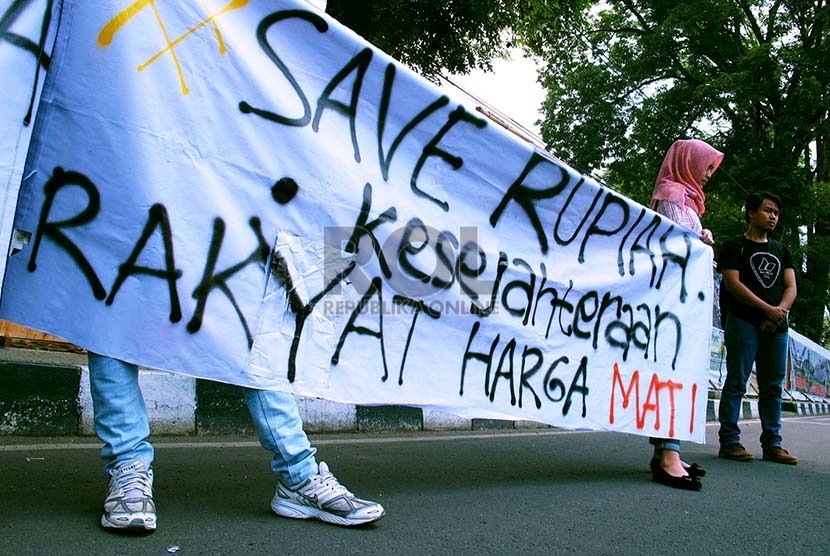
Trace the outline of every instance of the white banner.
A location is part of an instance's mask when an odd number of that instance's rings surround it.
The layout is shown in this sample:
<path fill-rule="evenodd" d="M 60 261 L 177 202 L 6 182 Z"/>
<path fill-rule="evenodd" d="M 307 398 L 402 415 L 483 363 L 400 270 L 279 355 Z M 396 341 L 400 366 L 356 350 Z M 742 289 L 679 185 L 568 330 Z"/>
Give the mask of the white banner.
<path fill-rule="evenodd" d="M 251 387 L 281 389 L 347 403 L 433 406 L 466 416 L 533 420 L 570 428 L 605 429 L 703 442 L 712 317 L 712 252 L 690 233 L 515 138 L 402 66 L 302 1 L 84 1 L 66 0 L 44 92 L 15 226 L 32 237 L 23 250 L 10 258 L 1 317 L 56 334 L 89 349 L 153 367 Z"/>
<path fill-rule="evenodd" d="M 4 130 L 0 138 L 0 244 L 4 248 L 10 244 L 14 214 L 23 167 L 42 86 L 44 73 L 49 64 L 57 11 L 53 0 L 0 0 L 0 100 L 0 129 Z M 0 259 L 0 279 L 4 274 L 7 260 L 3 255 Z"/>

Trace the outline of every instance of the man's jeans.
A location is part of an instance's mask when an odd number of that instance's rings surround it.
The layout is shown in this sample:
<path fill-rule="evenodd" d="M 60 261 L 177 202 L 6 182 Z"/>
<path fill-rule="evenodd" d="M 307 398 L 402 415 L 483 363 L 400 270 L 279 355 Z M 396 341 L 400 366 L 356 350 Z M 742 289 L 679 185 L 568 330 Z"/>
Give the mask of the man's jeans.
<path fill-rule="evenodd" d="M 742 401 L 754 361 L 759 391 L 759 409 L 762 431 L 760 439 L 761 445 L 764 449 L 781 445 L 781 419 L 782 385 L 787 368 L 788 333 L 761 334 L 755 326 L 730 314 L 727 318 L 725 334 L 725 342 L 727 354 L 727 375 L 722 391 L 719 410 L 719 438 L 721 446 L 733 445 L 740 442 L 740 430 L 738 426 L 742 405 Z"/>
<path fill-rule="evenodd" d="M 152 464 L 154 457 L 153 447 L 147 440 L 150 433 L 149 421 L 138 379 L 138 369 L 135 365 L 112 358 L 88 352 L 90 385 L 93 402 L 95 431 L 104 445 L 100 453 L 105 462 L 105 470 L 110 474 L 122 463 L 136 459 L 143 460 L 148 466 Z M 318 472 L 315 456 L 316 449 L 311 446 L 304 431 L 296 402 L 291 393 L 250 389 L 245 388 L 245 398 L 261 445 L 273 454 L 271 465 L 273 471 L 279 473 L 283 482 L 289 485 L 295 485 Z"/>

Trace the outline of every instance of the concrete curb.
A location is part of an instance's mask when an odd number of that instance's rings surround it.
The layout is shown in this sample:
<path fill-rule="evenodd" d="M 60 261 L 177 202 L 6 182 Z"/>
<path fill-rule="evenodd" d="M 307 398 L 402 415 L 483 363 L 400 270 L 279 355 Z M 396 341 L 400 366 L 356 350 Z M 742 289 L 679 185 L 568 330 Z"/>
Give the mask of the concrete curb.
<path fill-rule="evenodd" d="M 796 413 L 799 415 L 807 415 L 811 416 L 816 415 L 830 415 L 830 403 L 826 402 L 816 402 L 794 401 L 784 401 L 782 405 L 782 410 Z"/>
<path fill-rule="evenodd" d="M 759 417 L 758 406 L 758 399 L 744 398 L 742 403 L 741 420 L 747 420 L 756 419 Z M 707 421 L 718 421 L 718 414 L 720 403 L 720 399 L 709 399 L 707 407 Z"/>
<path fill-rule="evenodd" d="M 94 435 L 88 368 L 84 354 L 39 351 L 14 348 L 0 348 L 0 435 L 37 436 Z M 154 435 L 254 435 L 241 387 L 143 368 L 139 377 Z M 481 430 L 551 428 L 545 424 L 529 421 L 515 421 L 484 419 L 467 419 L 435 409 L 400 406 L 358 406 L 298 396 L 298 404 L 307 432 L 369 432 Z M 830 403 L 785 400 L 783 410 L 802 415 L 830 414 Z M 746 398 L 743 403 L 742 420 L 758 418 L 757 399 Z M 716 421 L 720 399 L 712 398 L 707 403 L 707 421 Z"/>
<path fill-rule="evenodd" d="M 95 435 L 94 430 L 88 368 L 85 355 L 68 352 L 46 352 L 13 348 L 0 348 L 0 435 L 47 436 Z M 153 433 L 159 435 L 205 435 L 254 434 L 241 387 L 150 369 L 141 369 L 139 378 Z M 306 430 L 310 432 L 357 432 L 470 430 L 488 428 L 510 428 L 549 427 L 537 423 L 465 419 L 438 410 L 398 406 L 359 406 L 306 397 L 297 397 L 298 405 Z"/>

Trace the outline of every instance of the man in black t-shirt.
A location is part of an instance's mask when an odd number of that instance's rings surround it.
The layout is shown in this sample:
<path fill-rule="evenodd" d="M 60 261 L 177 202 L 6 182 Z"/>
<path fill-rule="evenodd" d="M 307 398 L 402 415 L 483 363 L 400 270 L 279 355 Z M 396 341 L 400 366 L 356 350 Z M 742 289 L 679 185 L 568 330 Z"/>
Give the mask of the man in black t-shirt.
<path fill-rule="evenodd" d="M 725 242 L 718 258 L 718 269 L 723 276 L 722 288 L 726 297 L 725 339 L 727 363 L 727 374 L 721 396 L 719 411 L 720 457 L 741 461 L 752 461 L 755 457 L 741 445 L 738 423 L 747 382 L 754 362 L 759 390 L 759 411 L 762 429 L 760 440 L 765 460 L 787 464 L 797 464 L 798 460 L 781 447 L 781 419 L 782 387 L 787 365 L 788 335 L 788 314 L 797 294 L 795 276 L 791 254 L 785 245 L 767 237 L 777 223 L 781 205 L 781 199 L 771 193 L 751 194 L 746 203 L 747 232 Z"/>

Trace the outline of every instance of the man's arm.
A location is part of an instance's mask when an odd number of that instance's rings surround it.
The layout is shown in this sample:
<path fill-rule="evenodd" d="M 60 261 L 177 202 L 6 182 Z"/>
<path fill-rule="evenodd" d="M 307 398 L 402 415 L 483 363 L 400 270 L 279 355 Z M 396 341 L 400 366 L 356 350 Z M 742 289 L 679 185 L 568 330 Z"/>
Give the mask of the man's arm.
<path fill-rule="evenodd" d="M 793 267 L 784 269 L 783 282 L 784 289 L 781 300 L 779 303 L 779 307 L 781 307 L 788 311 L 790 310 L 797 296 L 797 290 L 795 274 Z"/>
<path fill-rule="evenodd" d="M 722 273 L 727 290 L 740 302 L 763 312 L 766 319 L 777 325 L 781 325 L 786 321 L 788 313 L 796 294 L 794 273 L 792 269 L 786 269 L 783 277 L 785 290 L 781 304 L 774 306 L 770 305 L 757 296 L 745 285 L 739 280 L 739 271 L 735 269 L 724 269 Z M 789 305 L 783 306 L 785 298 L 789 300 Z"/>

